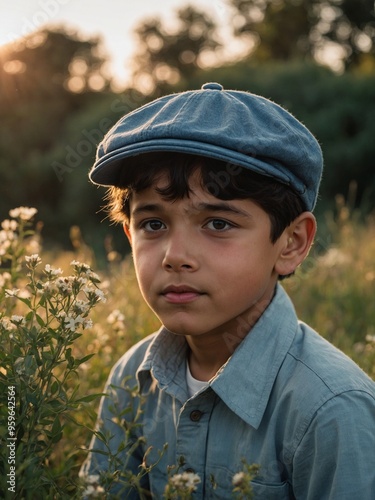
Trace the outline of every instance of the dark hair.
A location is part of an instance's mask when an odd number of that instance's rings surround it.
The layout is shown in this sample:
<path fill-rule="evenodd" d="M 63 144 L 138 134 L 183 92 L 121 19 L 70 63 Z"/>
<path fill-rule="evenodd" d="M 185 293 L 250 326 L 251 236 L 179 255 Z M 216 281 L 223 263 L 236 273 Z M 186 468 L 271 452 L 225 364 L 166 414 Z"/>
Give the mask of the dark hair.
<path fill-rule="evenodd" d="M 122 169 L 122 173 L 115 187 L 109 188 L 106 197 L 107 204 L 105 208 L 108 212 L 111 220 L 115 222 L 130 222 L 130 203 L 132 193 L 144 190 L 156 183 L 159 177 L 166 173 L 169 179 L 167 187 L 158 190 L 162 197 L 171 202 L 189 196 L 190 192 L 189 179 L 194 172 L 200 170 L 202 188 L 221 200 L 250 199 L 261 207 L 270 216 L 271 226 L 270 240 L 274 244 L 287 226 L 305 210 L 302 200 L 292 188 L 269 177 L 255 173 L 245 168 L 209 158 L 187 154 L 162 152 L 160 153 L 150 153 L 127 160 L 126 168 Z"/>

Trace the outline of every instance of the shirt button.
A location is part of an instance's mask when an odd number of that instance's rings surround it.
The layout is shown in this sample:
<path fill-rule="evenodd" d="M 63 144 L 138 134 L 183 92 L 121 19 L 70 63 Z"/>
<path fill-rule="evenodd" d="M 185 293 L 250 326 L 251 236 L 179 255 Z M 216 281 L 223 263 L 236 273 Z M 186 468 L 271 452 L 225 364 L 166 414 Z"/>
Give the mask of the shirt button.
<path fill-rule="evenodd" d="M 203 414 L 204 413 L 198 410 L 193 410 L 190 414 L 190 419 L 194 422 L 198 422 L 201 418 Z"/>

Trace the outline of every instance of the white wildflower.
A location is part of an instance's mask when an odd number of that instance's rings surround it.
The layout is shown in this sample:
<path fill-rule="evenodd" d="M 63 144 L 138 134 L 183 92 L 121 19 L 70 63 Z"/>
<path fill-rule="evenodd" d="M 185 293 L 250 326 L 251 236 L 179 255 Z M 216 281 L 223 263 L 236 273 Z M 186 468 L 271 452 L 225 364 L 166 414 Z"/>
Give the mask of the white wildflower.
<path fill-rule="evenodd" d="M 91 270 L 87 273 L 91 281 L 96 283 L 100 283 L 100 278 L 98 274 L 94 272 L 90 269 Z"/>
<path fill-rule="evenodd" d="M 16 359 L 14 364 L 15 370 L 15 371 L 18 375 L 22 375 L 26 373 L 25 361 L 24 358 L 20 357 Z"/>
<path fill-rule="evenodd" d="M 100 486 L 99 482 L 100 478 L 99 475 L 90 475 L 85 477 L 85 479 L 87 486 L 84 492 L 83 493 L 83 497 L 96 497 L 101 495 L 105 493 L 105 490 Z"/>
<path fill-rule="evenodd" d="M 13 220 L 6 219 L 2 221 L 1 226 L 5 231 L 16 231 L 18 226 L 18 225 L 17 221 Z"/>
<path fill-rule="evenodd" d="M 95 289 L 94 292 L 96 296 L 98 301 L 102 301 L 104 304 L 106 301 L 107 300 L 103 291 L 99 289 Z"/>
<path fill-rule="evenodd" d="M 242 485 L 246 477 L 245 474 L 245 472 L 238 472 L 233 476 L 232 481 L 233 486 L 238 487 Z"/>
<path fill-rule="evenodd" d="M 56 285 L 59 291 L 66 294 L 71 294 L 72 292 L 72 288 L 71 277 L 67 277 L 63 278 L 58 278 L 55 282 Z"/>
<path fill-rule="evenodd" d="M 23 243 L 25 244 L 25 246 L 26 252 L 31 254 L 38 253 L 41 251 L 41 246 L 39 242 L 36 238 L 32 238 Z"/>
<path fill-rule="evenodd" d="M 107 318 L 107 322 L 112 326 L 113 330 L 119 333 L 124 331 L 126 330 L 125 321 L 125 316 L 118 309 L 114 309 Z"/>
<path fill-rule="evenodd" d="M 197 474 L 189 472 L 184 472 L 180 474 L 176 474 L 170 478 L 170 482 L 175 488 L 180 489 L 187 490 L 190 492 L 196 491 L 196 485 L 201 482 L 200 478 Z"/>
<path fill-rule="evenodd" d="M 83 286 L 82 290 L 86 295 L 90 301 L 92 300 L 96 302 L 101 301 L 104 303 L 106 302 L 106 298 L 104 292 L 101 290 L 93 287 L 87 286 Z"/>
<path fill-rule="evenodd" d="M 65 327 L 69 330 L 74 332 L 76 329 L 76 319 L 71 316 L 66 316 L 64 320 Z"/>
<path fill-rule="evenodd" d="M 7 282 L 8 283 L 11 279 L 11 277 L 10 273 L 6 272 L 0 274 L 0 287 L 3 288 Z"/>
<path fill-rule="evenodd" d="M 61 269 L 62 268 L 55 268 L 49 264 L 46 264 L 44 269 L 45 273 L 51 276 L 58 276 L 64 273 L 63 272 Z"/>
<path fill-rule="evenodd" d="M 25 256 L 25 259 L 27 263 L 31 266 L 35 267 L 41 263 L 42 262 L 41 259 L 38 254 L 33 254 L 29 256 Z"/>
<path fill-rule="evenodd" d="M 87 274 L 91 272 L 91 269 L 89 265 L 84 263 L 82 263 L 76 260 L 72 260 L 74 261 L 71 261 L 70 265 L 74 267 L 77 272 L 84 272 Z"/>
<path fill-rule="evenodd" d="M 89 305 L 88 302 L 81 300 L 76 300 L 74 304 L 73 305 L 73 311 L 78 314 L 83 314 L 87 313 L 89 309 Z"/>
<path fill-rule="evenodd" d="M 125 316 L 117 309 L 116 309 L 112 311 L 107 318 L 107 322 L 110 324 L 113 324 L 119 321 L 122 322 L 125 320 Z"/>
<path fill-rule="evenodd" d="M 78 316 L 75 318 L 71 316 L 66 316 L 64 320 L 65 326 L 68 330 L 75 332 L 77 327 L 81 324 L 82 324 L 86 321 L 80 316 Z"/>
<path fill-rule="evenodd" d="M 21 207 L 16 208 L 9 211 L 9 215 L 13 218 L 19 218 L 24 221 L 27 221 L 31 219 L 37 213 L 37 209 L 28 207 L 21 206 Z"/>
<path fill-rule="evenodd" d="M 5 231 L 4 229 L 0 231 L 0 242 L 2 242 L 2 244 L 6 244 L 6 243 L 10 244 L 13 241 L 17 239 L 17 234 L 12 231 L 6 230 Z"/>
<path fill-rule="evenodd" d="M 25 325 L 26 321 L 24 317 L 19 315 L 13 315 L 11 316 L 11 320 L 14 324 L 21 325 Z"/>
<path fill-rule="evenodd" d="M 87 318 L 89 319 L 85 319 L 83 323 L 83 328 L 88 329 L 92 328 L 93 327 L 93 323 L 91 319 Z"/>
<path fill-rule="evenodd" d="M 40 295 L 44 295 L 42 294 L 48 295 L 52 295 L 56 289 L 55 284 L 49 281 L 43 282 L 45 283 L 39 282 L 41 288 L 38 288 L 37 293 Z"/>
<path fill-rule="evenodd" d="M 5 317 L 2 317 L 0 320 L 0 328 L 7 331 L 14 330 L 16 329 L 16 326 L 12 323 L 10 322 L 9 318 Z"/>
<path fill-rule="evenodd" d="M 77 277 L 79 278 L 74 278 L 74 283 L 80 285 L 78 286 L 82 286 L 86 284 L 88 280 L 86 279 L 88 278 L 81 277 Z"/>
<path fill-rule="evenodd" d="M 9 297 L 17 297 L 18 294 L 20 290 L 15 288 L 11 289 L 13 290 L 7 289 L 5 291 L 5 295 Z"/>

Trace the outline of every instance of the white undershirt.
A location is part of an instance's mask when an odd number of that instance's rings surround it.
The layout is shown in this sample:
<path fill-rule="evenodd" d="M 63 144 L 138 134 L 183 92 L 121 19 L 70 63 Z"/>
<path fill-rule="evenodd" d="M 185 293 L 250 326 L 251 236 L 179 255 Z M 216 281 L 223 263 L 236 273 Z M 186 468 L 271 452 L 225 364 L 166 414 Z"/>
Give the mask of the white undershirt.
<path fill-rule="evenodd" d="M 199 380 L 194 378 L 191 373 L 188 361 L 186 363 L 186 379 L 189 396 L 190 397 L 191 397 L 204 388 L 208 385 L 208 382 Z"/>

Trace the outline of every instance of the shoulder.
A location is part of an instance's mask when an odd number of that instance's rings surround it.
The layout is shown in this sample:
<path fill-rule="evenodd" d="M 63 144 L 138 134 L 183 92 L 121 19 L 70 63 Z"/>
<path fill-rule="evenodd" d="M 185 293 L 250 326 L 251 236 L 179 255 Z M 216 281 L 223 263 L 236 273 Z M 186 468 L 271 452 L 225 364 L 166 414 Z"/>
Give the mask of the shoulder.
<path fill-rule="evenodd" d="M 273 397 L 282 413 L 286 415 L 293 415 L 292 435 L 291 439 L 296 446 L 314 422 L 322 422 L 327 416 L 337 423 L 344 420 L 351 421 L 356 418 L 360 421 L 372 418 L 374 423 L 375 407 L 375 383 L 348 357 L 305 324 L 300 323 L 296 335 L 280 369 L 274 388 Z"/>
<path fill-rule="evenodd" d="M 305 391 L 309 389 L 313 391 L 314 387 L 319 388 L 324 392 L 327 392 L 327 397 L 333 396 L 350 391 L 367 392 L 370 396 L 375 397 L 375 383 L 347 356 L 341 351 L 331 344 L 306 324 L 300 323 L 295 339 L 288 353 L 287 366 L 292 370 L 298 370 L 300 377 L 297 379 L 304 388 Z"/>
<path fill-rule="evenodd" d="M 286 456 L 291 460 L 297 450 L 304 451 L 298 457 L 308 456 L 317 442 L 328 454 L 330 446 L 336 447 L 339 441 L 341 450 L 345 439 L 349 444 L 355 442 L 357 446 L 375 445 L 375 383 L 348 357 L 324 339 L 307 325 L 300 323 L 293 342 L 280 369 L 273 391 L 273 400 L 279 411 L 278 415 L 284 415 L 284 447 Z M 321 443 L 327 443 L 326 449 Z"/>

